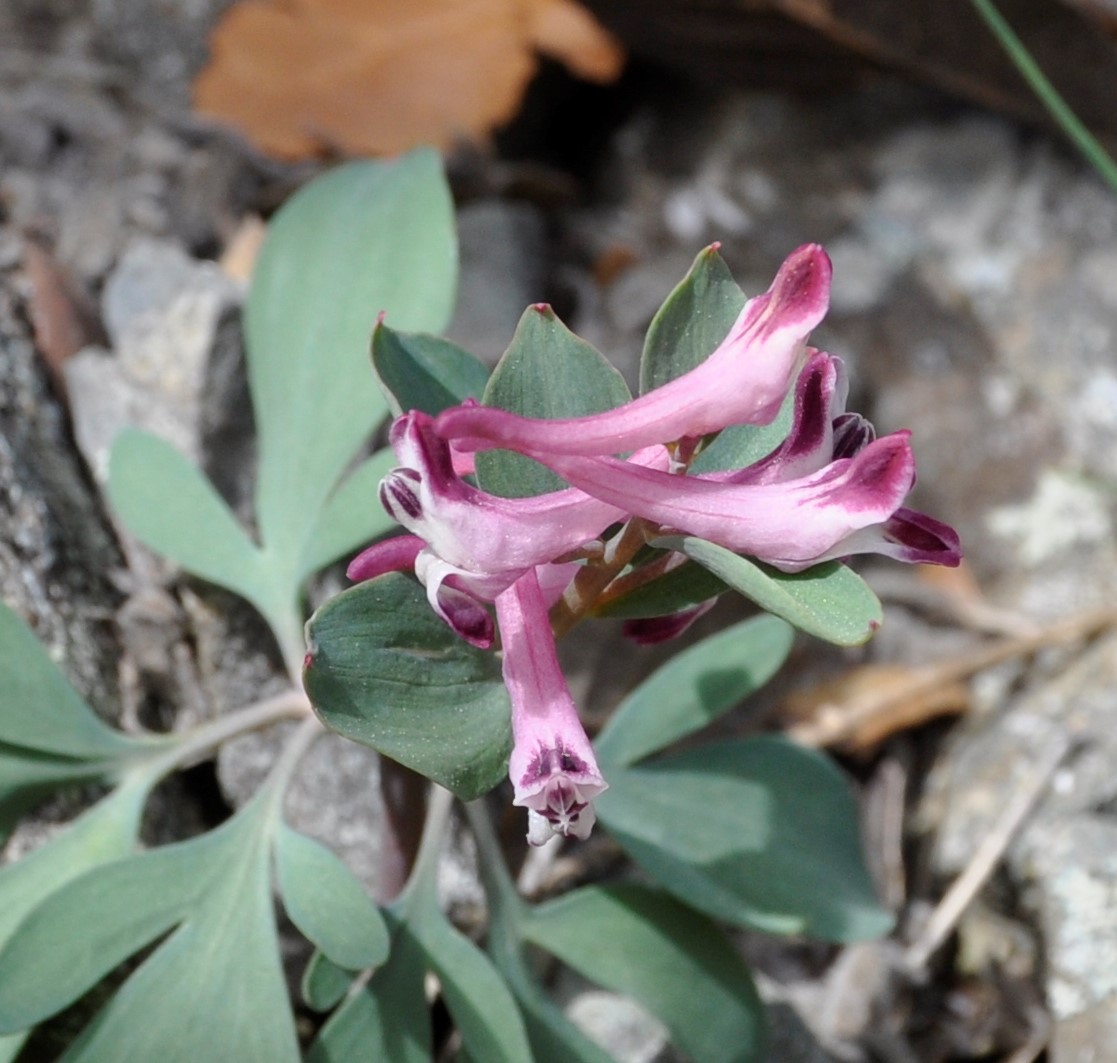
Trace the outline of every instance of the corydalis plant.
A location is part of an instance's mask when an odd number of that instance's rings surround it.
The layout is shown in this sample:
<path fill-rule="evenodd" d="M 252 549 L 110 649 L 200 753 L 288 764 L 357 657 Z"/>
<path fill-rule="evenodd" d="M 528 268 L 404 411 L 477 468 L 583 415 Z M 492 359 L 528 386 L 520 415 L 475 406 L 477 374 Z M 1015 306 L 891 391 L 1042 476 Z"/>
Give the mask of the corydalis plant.
<path fill-rule="evenodd" d="M 680 533 L 691 541 L 687 552 L 699 557 L 705 544 L 764 562 L 783 573 L 798 573 L 851 554 L 879 553 L 904 561 L 956 565 L 960 559 L 959 541 L 951 527 L 902 505 L 914 483 L 915 464 L 907 431 L 877 439 L 871 423 L 845 410 L 846 382 L 841 360 L 807 346 L 807 337 L 828 308 L 830 259 L 818 245 L 805 245 L 789 255 L 767 292 L 749 301 L 709 356 L 674 376 L 673 364 L 645 366 L 644 378 L 662 381 L 639 397 L 602 411 L 564 418 L 539 418 L 467 400 L 435 417 L 414 409 L 396 420 L 390 439 L 400 465 L 381 482 L 380 498 L 387 511 L 413 535 L 373 546 L 350 565 L 350 578 L 368 580 L 388 571 L 413 568 L 438 615 L 462 638 L 485 649 L 495 634 L 486 603 L 494 603 L 504 652 L 503 675 L 511 697 L 513 745 L 509 767 L 516 803 L 529 807 L 529 841 L 538 845 L 552 833 L 584 838 L 593 822 L 592 799 L 606 788 L 556 661 L 552 623 L 565 630 L 589 613 L 619 579 L 631 590 L 686 561 L 678 549 L 639 555 Z M 470 485 L 456 471 L 463 453 L 496 448 L 515 451 L 556 472 L 570 486 L 509 499 Z M 789 400 L 793 418 L 786 437 L 757 459 L 703 472 L 702 459 L 723 431 L 770 424 Z M 644 641 L 660 641 L 681 632 L 707 606 L 699 602 L 632 633 Z"/>

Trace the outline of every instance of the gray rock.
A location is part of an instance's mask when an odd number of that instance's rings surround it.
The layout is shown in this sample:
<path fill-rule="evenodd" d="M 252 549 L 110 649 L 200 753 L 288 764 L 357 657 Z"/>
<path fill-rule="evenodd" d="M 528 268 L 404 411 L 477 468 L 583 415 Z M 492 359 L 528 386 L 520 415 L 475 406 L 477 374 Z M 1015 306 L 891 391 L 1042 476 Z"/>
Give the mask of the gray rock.
<path fill-rule="evenodd" d="M 925 807 L 924 814 L 937 825 L 937 864 L 944 873 L 957 873 L 969 859 L 977 839 L 982 837 L 1025 779 L 1042 751 L 1066 734 L 1072 736 L 1083 745 L 1054 778 L 1051 791 L 1033 819 L 1023 838 L 1034 840 L 1050 831 L 1059 832 L 1048 824 L 1117 802 L 1117 781 L 1111 769 L 1117 755 L 1117 707 L 1111 693 L 1117 685 L 1117 635 L 1105 637 L 1047 679 L 995 709 L 968 720 L 956 733 L 929 779 L 926 801 L 938 806 L 933 811 Z"/>
<path fill-rule="evenodd" d="M 92 348 L 81 352 L 67 363 L 66 373 L 77 440 L 95 474 L 103 481 L 113 440 L 124 427 L 140 427 L 163 437 L 197 464 L 201 455 L 201 404 L 211 352 L 222 315 L 239 302 L 240 289 L 212 263 L 194 261 L 172 242 L 144 240 L 132 245 L 106 283 L 102 311 L 114 353 Z"/>
<path fill-rule="evenodd" d="M 1082 814 L 1052 817 L 1040 828 L 1029 831 L 1016 862 L 1018 868 L 1032 879 L 1048 949 L 1047 996 L 1056 1023 L 1050 1051 L 1052 1063 L 1103 1063 L 1112 1058 L 1112 1049 L 1117 1043 L 1117 924 L 1113 916 L 1117 901 L 1117 822 L 1108 816 Z"/>
<path fill-rule="evenodd" d="M 598 1043 L 619 1063 L 673 1063 L 678 1058 L 667 1043 L 668 1032 L 662 1023 L 631 999 L 609 991 L 594 989 L 583 989 L 574 993 L 565 1005 L 566 1014 L 584 1033 Z"/>
<path fill-rule="evenodd" d="M 45 370 L 26 328 L 26 311 L 18 296 L 16 271 L 0 271 L 0 466 L 0 505 L 5 533 L 0 541 L 0 589 L 4 602 L 22 617 L 79 690 L 101 714 L 115 719 L 120 710 L 116 663 L 120 648 L 108 623 L 119 597 L 111 579 L 121 560 L 97 497 L 90 489 L 79 460 L 69 443 L 65 416 L 47 384 Z"/>

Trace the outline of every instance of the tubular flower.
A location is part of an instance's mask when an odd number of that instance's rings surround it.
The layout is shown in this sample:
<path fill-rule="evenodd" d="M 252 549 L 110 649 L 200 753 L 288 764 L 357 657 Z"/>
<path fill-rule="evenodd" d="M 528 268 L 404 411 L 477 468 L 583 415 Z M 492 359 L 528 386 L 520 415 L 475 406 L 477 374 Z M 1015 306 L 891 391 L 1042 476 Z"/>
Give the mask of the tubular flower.
<path fill-rule="evenodd" d="M 831 271 L 830 259 L 821 247 L 811 244 L 798 248 L 784 262 L 767 292 L 748 301 L 725 339 L 705 361 L 691 371 L 613 410 L 569 420 L 537 420 L 490 408 L 465 405 L 442 412 L 434 423 L 439 434 L 465 451 L 495 447 L 560 455 L 591 455 L 612 454 L 654 444 L 702 436 L 733 424 L 766 424 L 774 418 L 807 352 L 805 339 L 824 316 L 828 306 Z"/>
<path fill-rule="evenodd" d="M 515 790 L 514 804 L 528 808 L 528 842 L 539 846 L 556 834 L 585 840 L 595 823 L 592 800 L 606 788 L 559 664 L 544 598 L 535 571 L 530 569 L 494 599 L 503 648 L 503 675 L 512 705 L 513 748 L 508 771 Z"/>
<path fill-rule="evenodd" d="M 412 534 L 370 546 L 351 563 L 348 575 L 355 580 L 369 579 L 384 572 L 412 568 L 427 590 L 432 609 L 464 639 L 484 649 L 493 643 L 493 622 L 482 602 L 490 602 L 526 570 L 543 565 L 548 586 L 573 577 L 573 566 L 550 564 L 568 557 L 599 537 L 609 525 L 628 516 L 624 511 L 573 488 L 524 499 L 504 499 L 470 486 L 456 474 L 449 445 L 432 432 L 430 416 L 414 410 L 393 423 L 390 440 L 400 464 L 381 481 L 380 500 L 390 515 Z M 658 446 L 635 456 L 635 460 L 666 468 L 667 452 Z"/>
<path fill-rule="evenodd" d="M 902 506 L 915 481 L 915 464 L 906 430 L 877 440 L 870 424 L 859 416 L 844 413 L 845 385 L 841 361 L 822 352 L 812 353 L 797 380 L 794 421 L 788 438 L 766 457 L 744 469 L 700 475 L 679 475 L 606 456 L 587 457 L 528 448 L 523 451 L 554 470 L 572 485 L 625 512 L 757 558 L 787 572 L 800 571 L 827 560 L 869 551 L 905 561 L 956 565 L 960 559 L 959 541 L 951 527 Z M 477 409 L 477 415 L 499 417 L 499 411 Z"/>

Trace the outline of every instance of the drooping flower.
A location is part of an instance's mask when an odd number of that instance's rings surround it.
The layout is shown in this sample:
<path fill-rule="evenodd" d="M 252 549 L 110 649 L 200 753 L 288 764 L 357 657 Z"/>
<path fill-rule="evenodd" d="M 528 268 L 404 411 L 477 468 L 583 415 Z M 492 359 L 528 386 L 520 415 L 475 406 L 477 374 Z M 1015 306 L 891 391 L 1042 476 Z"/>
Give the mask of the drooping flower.
<path fill-rule="evenodd" d="M 528 498 L 508 499 L 486 493 L 465 482 L 454 470 L 450 446 L 433 432 L 429 415 L 413 410 L 393 423 L 390 440 L 400 464 L 381 482 L 380 499 L 388 513 L 412 534 L 369 547 L 350 564 L 350 579 L 367 579 L 384 572 L 412 568 L 426 588 L 431 607 L 464 639 L 484 649 L 493 643 L 492 619 L 482 603 L 490 602 L 525 571 L 542 565 L 549 585 L 573 577 L 574 567 L 560 564 L 598 538 L 609 525 L 626 518 L 626 512 L 573 488 Z M 665 468 L 669 459 L 664 449 L 657 446 L 634 456 L 634 461 Z"/>
<path fill-rule="evenodd" d="M 534 570 L 529 569 L 494 599 L 503 648 L 503 675 L 512 705 L 513 749 L 508 767 L 515 794 L 513 803 L 528 809 L 528 842 L 540 846 L 554 834 L 585 839 L 595 823 L 592 800 L 607 788 L 560 667 L 544 598 Z"/>
<path fill-rule="evenodd" d="M 435 423 L 438 433 L 463 451 L 496 447 L 561 455 L 594 455 L 613 454 L 655 444 L 702 436 L 733 424 L 767 424 L 776 414 L 807 353 L 806 338 L 822 319 L 828 307 L 831 266 L 824 249 L 812 244 L 798 248 L 784 262 L 767 292 L 750 300 L 720 345 L 705 361 L 689 372 L 617 408 L 597 414 L 566 420 L 542 420 L 527 418 L 493 408 L 465 405 L 441 412 Z"/>

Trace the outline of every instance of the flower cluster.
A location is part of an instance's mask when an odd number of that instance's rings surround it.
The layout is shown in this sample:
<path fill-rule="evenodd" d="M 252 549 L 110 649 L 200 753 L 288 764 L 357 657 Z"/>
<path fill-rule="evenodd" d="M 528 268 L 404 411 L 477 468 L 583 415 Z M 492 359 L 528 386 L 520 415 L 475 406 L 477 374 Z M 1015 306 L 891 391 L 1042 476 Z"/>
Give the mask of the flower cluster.
<path fill-rule="evenodd" d="M 394 423 L 390 440 L 400 464 L 381 483 L 381 502 L 409 534 L 372 546 L 351 563 L 349 577 L 361 581 L 391 570 L 412 569 L 425 587 L 431 606 L 457 634 L 479 648 L 492 646 L 497 631 L 488 604 L 493 603 L 502 646 L 504 679 L 511 699 L 514 748 L 509 767 L 517 804 L 529 809 L 529 841 L 538 845 L 553 833 L 585 838 L 594 823 L 592 799 L 606 787 L 559 667 L 549 614 L 583 566 L 601 556 L 603 534 L 626 521 L 649 540 L 669 532 L 698 537 L 789 572 L 868 551 L 904 561 L 954 565 L 960 560 L 959 540 L 951 527 L 902 505 L 916 478 L 908 432 L 877 438 L 871 423 L 845 409 L 847 387 L 842 362 L 805 341 L 828 307 L 831 266 L 821 246 L 807 245 L 789 255 L 767 292 L 749 301 L 717 349 L 696 368 L 614 410 L 567 420 L 538 420 L 468 402 L 433 417 L 412 410 Z M 503 447 L 528 456 L 555 471 L 570 487 L 530 498 L 507 499 L 484 492 L 462 478 L 472 451 Z M 741 469 L 697 474 L 688 467 L 713 435 L 730 426 L 768 424 L 794 388 L 791 432 L 769 455 Z M 678 634 L 702 607 L 648 624 L 632 633 L 648 642 Z"/>

